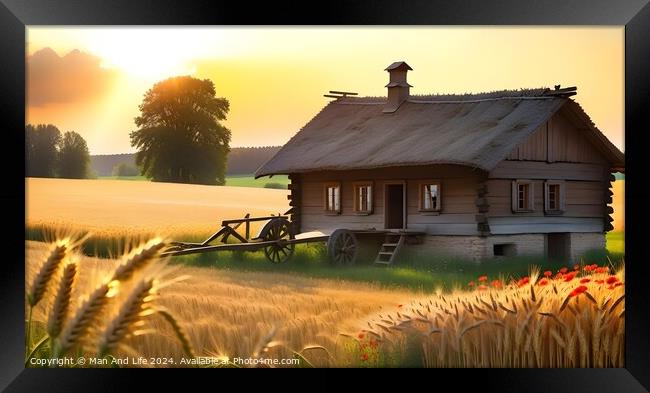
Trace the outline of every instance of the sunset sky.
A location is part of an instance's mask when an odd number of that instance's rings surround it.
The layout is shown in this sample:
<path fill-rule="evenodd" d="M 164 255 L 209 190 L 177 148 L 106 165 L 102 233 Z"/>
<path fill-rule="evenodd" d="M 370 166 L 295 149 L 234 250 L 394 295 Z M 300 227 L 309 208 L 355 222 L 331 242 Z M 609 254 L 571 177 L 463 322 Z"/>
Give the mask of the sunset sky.
<path fill-rule="evenodd" d="M 578 94 L 574 97 L 615 145 L 624 150 L 624 31 L 622 27 L 570 28 L 543 27 L 539 28 L 394 27 L 322 28 L 213 28 L 126 28 L 30 27 L 27 32 L 28 54 L 28 93 L 27 123 L 54 123 L 62 131 L 75 130 L 87 139 L 91 155 L 133 152 L 129 139 L 143 94 L 156 82 L 171 76 L 188 75 L 213 80 L 218 95 L 230 100 L 231 110 L 225 125 L 232 130 L 232 146 L 282 145 L 329 101 L 322 95 L 329 90 L 355 91 L 362 95 L 384 95 L 388 75 L 383 69 L 393 61 L 405 60 L 414 68 L 409 74 L 412 94 L 476 92 L 527 87 L 578 86 Z"/>

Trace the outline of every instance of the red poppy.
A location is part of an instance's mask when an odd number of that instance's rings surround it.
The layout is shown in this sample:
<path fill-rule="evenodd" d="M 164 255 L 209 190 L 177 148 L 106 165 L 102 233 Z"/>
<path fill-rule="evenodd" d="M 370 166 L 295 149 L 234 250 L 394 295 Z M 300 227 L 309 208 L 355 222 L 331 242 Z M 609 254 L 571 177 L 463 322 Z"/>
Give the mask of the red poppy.
<path fill-rule="evenodd" d="M 567 274 L 564 276 L 564 280 L 565 282 L 569 282 L 573 280 L 574 279 L 576 274 L 575 272 L 570 272 L 572 273 Z"/>
<path fill-rule="evenodd" d="M 591 281 L 589 278 L 584 278 L 580 280 L 580 283 L 585 284 L 583 283 L 587 283 Z"/>
<path fill-rule="evenodd" d="M 574 270 L 576 271 L 580 269 L 580 266 L 577 264 L 576 263 L 573 267 Z"/>
<path fill-rule="evenodd" d="M 624 284 L 620 282 L 616 282 L 618 283 L 614 284 L 615 288 L 616 287 L 623 285 Z"/>
<path fill-rule="evenodd" d="M 563 267 L 558 271 L 563 274 L 567 272 L 568 270 L 568 268 L 564 267 Z"/>
<path fill-rule="evenodd" d="M 468 286 L 473 287 L 475 286 L 475 283 L 472 281 L 468 283 Z"/>
<path fill-rule="evenodd" d="M 366 335 L 362 332 L 358 334 L 358 338 L 361 339 L 363 339 L 365 336 Z"/>
<path fill-rule="evenodd" d="M 603 284 L 604 282 L 604 280 L 600 279 L 594 281 L 599 284 Z"/>
<path fill-rule="evenodd" d="M 485 274 L 484 276 L 480 276 L 478 279 L 479 282 L 484 282 L 488 280 L 488 278 Z"/>
<path fill-rule="evenodd" d="M 544 278 L 540 280 L 539 279 L 538 285 L 540 286 L 544 286 L 548 284 L 549 283 L 548 279 Z"/>
<path fill-rule="evenodd" d="M 530 278 L 528 277 L 523 277 L 517 282 L 517 286 L 520 287 L 521 287 L 529 283 L 530 282 Z"/>
<path fill-rule="evenodd" d="M 368 355 L 367 353 L 363 353 L 361 356 L 361 360 L 363 361 L 367 361 L 368 359 Z"/>
<path fill-rule="evenodd" d="M 606 288 L 610 290 L 611 290 L 615 288 L 615 285 L 610 285 Z"/>
<path fill-rule="evenodd" d="M 493 280 L 491 283 L 491 285 L 495 288 L 499 289 L 503 286 L 500 280 Z"/>
<path fill-rule="evenodd" d="M 552 276 L 552 272 L 547 270 L 547 271 L 544 272 L 543 275 L 548 278 L 548 277 Z"/>
<path fill-rule="evenodd" d="M 617 282 L 618 281 L 619 281 L 617 277 L 613 276 L 611 276 L 607 278 L 606 283 L 609 284 L 613 284 Z"/>
<path fill-rule="evenodd" d="M 604 273 L 608 272 L 609 268 L 607 267 L 598 267 L 593 270 L 597 273 Z"/>
<path fill-rule="evenodd" d="M 486 290 L 489 288 L 485 285 L 479 285 L 478 288 L 478 290 Z"/>
<path fill-rule="evenodd" d="M 562 279 L 563 275 L 563 274 L 558 272 L 555 276 L 555 277 L 553 278 L 557 280 Z"/>
<path fill-rule="evenodd" d="M 576 288 L 570 293 L 571 298 L 572 297 L 577 296 L 585 292 L 588 288 L 585 286 L 580 286 Z"/>

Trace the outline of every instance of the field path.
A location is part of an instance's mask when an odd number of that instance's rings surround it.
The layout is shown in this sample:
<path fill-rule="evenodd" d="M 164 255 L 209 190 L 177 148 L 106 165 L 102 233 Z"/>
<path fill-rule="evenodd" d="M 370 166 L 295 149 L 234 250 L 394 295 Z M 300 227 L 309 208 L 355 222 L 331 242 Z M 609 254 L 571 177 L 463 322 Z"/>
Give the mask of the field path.
<path fill-rule="evenodd" d="M 288 210 L 287 191 L 273 189 L 193 185 L 136 181 L 26 178 L 26 221 L 27 225 L 70 226 L 100 233 L 108 233 L 112 231 L 125 232 L 199 233 L 208 234 L 220 225 L 221 220 L 242 217 L 247 213 L 254 215 L 263 215 L 283 213 Z"/>
<path fill-rule="evenodd" d="M 273 327 L 278 328 L 275 338 L 296 351 L 308 345 L 323 345 L 340 362 L 355 354 L 349 347 L 356 348 L 354 342 L 339 333 L 357 334 L 369 316 L 386 311 L 397 311 L 399 304 L 404 304 L 422 293 L 400 289 L 382 289 L 373 284 L 311 278 L 280 273 L 231 271 L 220 269 L 180 266 L 173 266 L 174 270 L 166 276 L 166 281 L 185 275 L 190 277 L 165 287 L 160 292 L 159 302 L 170 310 L 182 323 L 200 355 L 250 356 L 259 340 L 270 332 Z M 169 327 L 161 321 L 154 319 L 150 321 L 156 333 L 135 338 L 127 344 L 142 354 L 149 356 L 182 356 L 182 352 Z M 80 261 L 80 277 L 77 289 L 73 295 L 73 304 L 91 291 L 96 282 L 115 268 L 119 261 L 115 260 L 82 257 Z M 26 245 L 26 267 L 28 284 L 47 251 L 44 243 L 28 241 Z M 317 351 L 309 358 L 320 365 L 330 364 L 324 352 Z M 286 348 L 278 347 L 274 356 L 291 356 Z M 45 316 L 42 311 L 35 314 L 39 319 Z"/>

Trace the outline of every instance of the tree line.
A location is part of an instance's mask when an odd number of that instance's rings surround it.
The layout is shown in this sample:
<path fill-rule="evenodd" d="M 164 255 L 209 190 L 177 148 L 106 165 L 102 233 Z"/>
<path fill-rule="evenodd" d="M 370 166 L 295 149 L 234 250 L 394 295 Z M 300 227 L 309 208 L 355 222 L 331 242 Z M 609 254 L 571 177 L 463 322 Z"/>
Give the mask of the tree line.
<path fill-rule="evenodd" d="M 70 131 L 63 133 L 53 124 L 40 124 L 36 125 L 26 124 L 25 132 L 26 177 L 55 177 L 80 179 L 89 177 L 91 173 L 89 164 L 90 160 L 87 144 L 83 137 L 76 132 Z"/>

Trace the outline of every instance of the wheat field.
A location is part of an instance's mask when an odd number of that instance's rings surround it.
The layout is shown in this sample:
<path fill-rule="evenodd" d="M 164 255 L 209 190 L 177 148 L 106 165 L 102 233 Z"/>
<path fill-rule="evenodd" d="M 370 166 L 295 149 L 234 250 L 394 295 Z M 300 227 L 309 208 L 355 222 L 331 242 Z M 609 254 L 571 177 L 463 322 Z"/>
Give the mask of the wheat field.
<path fill-rule="evenodd" d="M 346 366 L 358 364 L 357 355 L 348 349 L 349 340 L 339 333 L 353 331 L 372 313 L 393 308 L 399 303 L 424 294 L 405 290 L 389 290 L 370 284 L 299 277 L 286 274 L 225 271 L 215 269 L 178 266 L 165 273 L 163 281 L 172 283 L 159 290 L 157 302 L 173 314 L 186 333 L 196 356 L 249 357 L 262 339 L 275 329 L 272 341 L 283 344 L 271 349 L 268 356 L 278 358 L 291 358 L 292 352 L 319 345 L 325 349 L 312 350 L 304 356 L 315 366 Z M 152 333 L 125 339 L 117 354 L 126 356 L 171 357 L 178 360 L 186 356 L 171 327 L 161 317 L 155 316 L 146 324 Z M 115 270 L 121 261 L 78 256 L 79 276 L 71 298 L 75 305 L 94 289 L 95 285 Z M 26 282 L 31 284 L 48 252 L 48 244 L 28 241 L 26 245 Z M 45 303 L 34 310 L 34 320 L 44 322 L 52 305 Z"/>
<path fill-rule="evenodd" d="M 429 367 L 539 367 L 543 368 L 604 367 L 624 367 L 625 293 L 624 265 L 615 270 L 607 266 L 586 265 L 575 267 L 573 271 L 563 268 L 558 273 L 547 271 L 542 274 L 534 269 L 530 276 L 508 283 L 496 279 L 489 283 L 486 276 L 479 277 L 478 284 L 471 282 L 468 290 L 458 290 L 450 294 L 439 293 L 417 298 L 388 312 L 380 313 L 369 319 L 357 337 L 362 347 L 361 360 L 371 366 L 376 365 L 389 352 L 398 362 L 411 361 L 411 365 Z"/>
<path fill-rule="evenodd" d="M 197 234 L 205 237 L 220 227 L 221 220 L 243 217 L 246 213 L 262 216 L 287 212 L 288 208 L 287 191 L 274 189 L 195 185 L 111 180 L 87 180 L 26 178 L 26 226 L 64 227 L 89 231 L 98 236 L 108 236 L 118 234 L 162 233 L 167 234 Z"/>

